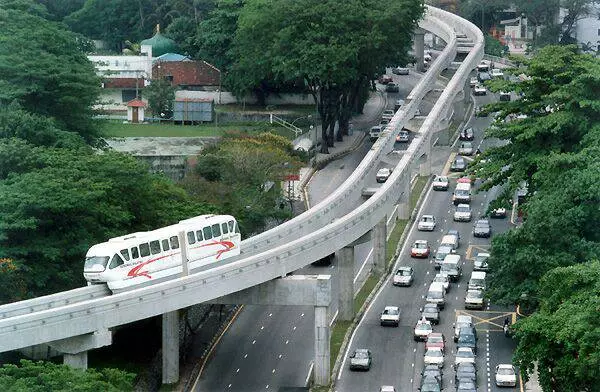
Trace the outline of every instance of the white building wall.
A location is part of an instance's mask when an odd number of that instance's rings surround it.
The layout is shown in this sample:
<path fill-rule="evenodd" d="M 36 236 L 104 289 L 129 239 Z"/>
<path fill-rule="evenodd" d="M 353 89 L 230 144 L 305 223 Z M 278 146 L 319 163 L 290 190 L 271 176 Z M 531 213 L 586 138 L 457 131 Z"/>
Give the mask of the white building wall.
<path fill-rule="evenodd" d="M 580 46 L 583 44 L 590 45 L 598 52 L 600 52 L 600 4 L 596 4 L 593 8 L 594 9 L 591 15 L 577 21 L 576 26 L 576 37 L 577 41 Z"/>

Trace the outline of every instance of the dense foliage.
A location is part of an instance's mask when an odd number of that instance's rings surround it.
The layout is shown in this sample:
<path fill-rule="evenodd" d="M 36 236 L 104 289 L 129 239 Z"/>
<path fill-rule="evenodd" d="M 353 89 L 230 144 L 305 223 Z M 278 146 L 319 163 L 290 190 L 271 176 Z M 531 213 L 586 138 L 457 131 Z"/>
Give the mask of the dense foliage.
<path fill-rule="evenodd" d="M 35 362 L 22 360 L 19 366 L 7 364 L 0 368 L 0 388 L 7 391 L 24 392 L 44 392 L 48 391 L 59 392 L 95 392 L 99 391 L 114 392 L 133 390 L 133 382 L 135 375 L 115 369 L 105 369 L 97 370 L 91 369 L 85 370 L 75 369 L 65 365 L 59 365 L 49 362 Z"/>

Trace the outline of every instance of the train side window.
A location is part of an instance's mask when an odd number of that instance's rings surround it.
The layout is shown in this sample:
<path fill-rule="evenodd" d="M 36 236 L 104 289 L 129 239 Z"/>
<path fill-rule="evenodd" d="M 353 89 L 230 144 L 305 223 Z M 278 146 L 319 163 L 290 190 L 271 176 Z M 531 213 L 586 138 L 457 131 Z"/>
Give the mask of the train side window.
<path fill-rule="evenodd" d="M 211 239 L 213 236 L 212 231 L 210 226 L 208 226 L 203 228 L 204 239 L 207 240 Z"/>
<path fill-rule="evenodd" d="M 201 241 L 203 241 L 203 235 L 202 230 L 197 230 L 196 233 L 197 240 L 200 242 Z"/>
<path fill-rule="evenodd" d="M 132 247 L 131 249 L 130 247 L 132 259 L 136 259 L 139 258 L 139 252 L 137 247 Z"/>
<path fill-rule="evenodd" d="M 232 220 L 228 222 L 229 230 L 229 231 L 233 233 L 234 231 L 235 226 L 235 222 Z"/>
<path fill-rule="evenodd" d="M 179 249 L 179 240 L 177 236 L 172 236 L 171 238 L 170 236 L 170 241 L 171 249 Z"/>
<path fill-rule="evenodd" d="M 223 234 L 227 234 L 229 232 L 228 228 L 227 223 L 222 223 L 221 225 L 221 229 Z"/>
<path fill-rule="evenodd" d="M 236 221 L 235 226 L 235 232 L 239 234 L 240 233 L 239 226 Z"/>
<path fill-rule="evenodd" d="M 212 232 L 214 237 L 222 236 L 221 235 L 220 224 L 215 224 L 213 225 L 212 226 Z"/>
<path fill-rule="evenodd" d="M 150 248 L 148 243 L 143 243 L 139 245 L 140 253 L 141 257 L 146 257 L 150 255 Z"/>
<path fill-rule="evenodd" d="M 131 260 L 130 259 L 129 253 L 128 249 L 124 249 L 120 251 L 121 254 L 123 258 L 127 261 Z"/>
<path fill-rule="evenodd" d="M 192 245 L 193 244 L 196 242 L 195 233 L 192 231 L 188 232 L 187 233 L 188 244 Z"/>
<path fill-rule="evenodd" d="M 162 247 L 163 251 L 168 251 L 170 249 L 169 244 L 169 240 L 167 239 L 163 239 L 162 242 Z"/>
<path fill-rule="evenodd" d="M 118 254 L 115 254 L 111 260 L 109 267 L 111 269 L 118 267 L 120 265 L 124 264 L 123 260 L 121 258 Z"/>
<path fill-rule="evenodd" d="M 161 252 L 160 242 L 157 240 L 155 240 L 150 242 L 150 246 L 151 252 L 153 255 Z"/>

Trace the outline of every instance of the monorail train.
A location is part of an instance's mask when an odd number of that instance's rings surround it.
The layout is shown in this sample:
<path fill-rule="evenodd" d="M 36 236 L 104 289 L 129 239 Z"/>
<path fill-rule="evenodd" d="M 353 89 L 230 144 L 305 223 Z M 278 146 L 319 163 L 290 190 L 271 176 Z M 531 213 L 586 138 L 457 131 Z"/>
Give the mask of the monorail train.
<path fill-rule="evenodd" d="M 178 234 L 184 230 L 187 245 L 188 271 L 240 254 L 241 235 L 235 218 L 228 215 L 203 215 L 181 221 L 177 224 L 146 232 L 138 232 L 110 239 L 106 242 L 93 245 L 86 254 L 83 275 L 89 284 L 106 283 L 112 291 L 124 290 L 176 277 L 183 272 L 180 246 Z"/>

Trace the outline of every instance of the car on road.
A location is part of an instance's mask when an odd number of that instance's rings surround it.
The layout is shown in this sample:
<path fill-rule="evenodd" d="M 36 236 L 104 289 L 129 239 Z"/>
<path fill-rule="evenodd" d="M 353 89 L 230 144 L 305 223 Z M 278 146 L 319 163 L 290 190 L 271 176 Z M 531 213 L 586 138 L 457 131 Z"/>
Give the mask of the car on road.
<path fill-rule="evenodd" d="M 469 156 L 473 155 L 474 151 L 474 148 L 472 143 L 468 141 L 464 141 L 460 144 L 458 152 L 459 155 L 465 155 Z"/>
<path fill-rule="evenodd" d="M 385 119 L 391 120 L 393 117 L 395 113 L 394 110 L 389 109 L 382 111 L 382 118 Z"/>
<path fill-rule="evenodd" d="M 463 129 L 459 135 L 459 139 L 462 141 L 470 141 L 474 140 L 474 132 L 473 128 L 465 128 L 467 129 Z"/>
<path fill-rule="evenodd" d="M 419 231 L 434 231 L 436 226 L 436 221 L 434 216 L 433 215 L 425 214 L 427 215 L 422 215 L 422 216 L 419 221 L 417 227 Z"/>
<path fill-rule="evenodd" d="M 454 229 L 449 229 L 444 237 L 448 236 L 452 236 L 455 237 L 454 246 L 453 244 L 454 249 L 458 248 L 460 244 L 460 234 L 458 230 Z M 440 245 L 444 245 L 444 238 L 442 240 L 442 244 Z"/>
<path fill-rule="evenodd" d="M 477 337 L 476 332 L 473 327 L 462 327 L 459 332 L 457 343 L 457 349 L 462 347 L 466 347 L 471 349 L 476 355 L 477 351 Z"/>
<path fill-rule="evenodd" d="M 439 348 L 431 348 L 426 350 L 424 357 L 424 364 L 427 365 L 436 365 L 441 368 L 445 367 L 444 366 L 444 361 L 445 359 L 443 351 Z"/>
<path fill-rule="evenodd" d="M 474 363 L 463 362 L 459 364 L 455 367 L 455 383 L 458 383 L 458 380 L 463 379 L 469 379 L 475 382 L 477 381 L 477 369 Z"/>
<path fill-rule="evenodd" d="M 490 217 L 493 218 L 505 218 L 507 215 L 506 208 L 499 207 L 501 208 L 496 208 L 491 211 Z"/>
<path fill-rule="evenodd" d="M 392 169 L 388 168 L 380 168 L 376 174 L 376 181 L 379 183 L 383 183 L 387 181 L 392 172 Z"/>
<path fill-rule="evenodd" d="M 389 386 L 385 385 L 387 386 L 381 386 L 379 392 L 396 392 L 396 390 L 394 386 Z"/>
<path fill-rule="evenodd" d="M 379 137 L 384 128 L 380 125 L 375 126 L 371 127 L 369 134 L 370 140 L 373 141 L 377 140 Z"/>
<path fill-rule="evenodd" d="M 456 387 L 456 391 L 459 392 L 478 392 L 477 387 L 475 382 L 469 379 L 465 378 L 461 379 L 459 379 L 457 384 Z"/>
<path fill-rule="evenodd" d="M 473 235 L 474 237 L 478 237 L 489 238 L 491 235 L 491 228 L 489 220 L 485 219 L 478 219 L 475 223 L 473 230 Z"/>
<path fill-rule="evenodd" d="M 421 318 L 424 318 L 429 321 L 433 324 L 439 324 L 440 318 L 438 306 L 434 303 L 427 303 L 420 309 L 421 311 Z"/>
<path fill-rule="evenodd" d="M 393 278 L 393 285 L 398 286 L 411 286 L 414 280 L 414 271 L 412 267 L 406 266 L 400 266 L 396 272 Z"/>
<path fill-rule="evenodd" d="M 478 81 L 477 77 L 471 77 L 469 83 L 469 84 L 471 88 L 475 87 L 475 85 L 477 85 L 479 81 Z"/>
<path fill-rule="evenodd" d="M 426 341 L 427 338 L 430 333 L 432 333 L 432 327 L 431 322 L 423 318 L 421 318 L 417 323 L 414 329 L 414 340 L 417 341 Z"/>
<path fill-rule="evenodd" d="M 455 357 L 455 365 L 457 365 L 464 362 L 475 363 L 475 355 L 472 350 L 472 349 L 464 347 L 462 347 L 457 349 Z"/>
<path fill-rule="evenodd" d="M 397 99 L 394 106 L 394 110 L 396 111 L 398 110 L 404 105 L 405 101 L 401 99 Z"/>
<path fill-rule="evenodd" d="M 477 76 L 478 81 L 481 83 L 492 79 L 490 74 L 487 72 L 479 72 Z"/>
<path fill-rule="evenodd" d="M 473 320 L 471 315 L 458 314 L 455 323 L 453 324 L 454 330 L 454 341 L 457 342 L 459 337 L 460 329 L 466 327 L 473 327 Z"/>
<path fill-rule="evenodd" d="M 481 96 L 482 95 L 487 95 L 487 88 L 484 86 L 480 84 L 479 84 L 475 86 L 473 90 L 473 95 Z"/>
<path fill-rule="evenodd" d="M 465 298 L 465 309 L 476 309 L 483 310 L 485 305 L 484 295 L 482 290 L 467 290 Z"/>
<path fill-rule="evenodd" d="M 447 275 L 449 280 L 456 282 L 461 279 L 460 278 L 462 274 L 462 264 L 461 255 L 453 253 L 446 256 L 442 264 L 440 269 L 440 273 L 443 273 Z"/>
<path fill-rule="evenodd" d="M 493 68 L 490 73 L 490 76 L 493 78 L 503 78 L 504 75 L 502 70 L 498 68 Z"/>
<path fill-rule="evenodd" d="M 370 369 L 372 358 L 370 350 L 366 349 L 356 349 L 350 356 L 350 370 L 363 370 L 367 371 Z"/>
<path fill-rule="evenodd" d="M 449 180 L 447 176 L 436 175 L 433 180 L 432 186 L 434 190 L 445 191 L 447 191 L 449 187 Z"/>
<path fill-rule="evenodd" d="M 396 93 L 399 92 L 399 85 L 395 83 L 388 83 L 386 86 L 385 91 L 388 92 L 392 92 Z"/>
<path fill-rule="evenodd" d="M 509 364 L 500 364 L 496 366 L 495 375 L 495 381 L 496 385 L 499 386 L 515 387 L 517 382 L 517 378 L 515 369 L 513 365 Z"/>
<path fill-rule="evenodd" d="M 437 282 L 432 282 L 430 285 L 425 298 L 427 303 L 431 303 L 437 305 L 439 309 L 444 309 L 446 301 L 446 292 L 443 285 Z"/>
<path fill-rule="evenodd" d="M 378 82 L 381 84 L 387 84 L 393 82 L 393 79 L 391 75 L 389 75 L 383 74 L 385 75 L 381 75 L 378 79 Z"/>
<path fill-rule="evenodd" d="M 441 379 L 434 376 L 427 375 L 427 376 L 422 377 L 420 386 L 418 390 L 421 392 L 440 392 L 442 391 L 441 386 Z"/>
<path fill-rule="evenodd" d="M 445 339 L 443 334 L 441 333 L 431 333 L 428 337 L 426 342 L 425 349 L 434 348 L 438 348 L 442 350 L 442 352 L 445 352 Z"/>
<path fill-rule="evenodd" d="M 456 208 L 454 213 L 453 218 L 454 221 L 463 222 L 467 222 L 471 221 L 472 217 L 472 214 L 471 209 L 469 204 L 458 204 Z"/>
<path fill-rule="evenodd" d="M 461 155 L 455 157 L 451 165 L 450 170 L 450 171 L 457 172 L 462 172 L 466 170 L 467 164 L 465 160 Z"/>
<path fill-rule="evenodd" d="M 511 101 L 511 93 L 509 92 L 504 91 L 500 91 L 499 94 L 499 100 L 502 101 Z"/>
<path fill-rule="evenodd" d="M 490 66 L 490 62 L 486 61 L 487 60 L 482 60 L 477 66 L 476 68 L 478 72 L 486 72 L 489 70 Z"/>
<path fill-rule="evenodd" d="M 424 61 L 431 62 L 433 58 L 432 57 L 431 52 L 428 52 L 424 54 Z"/>
<path fill-rule="evenodd" d="M 382 130 L 385 130 L 390 121 L 390 119 L 386 118 L 382 118 L 379 125 L 382 127 Z"/>
<path fill-rule="evenodd" d="M 405 130 L 401 130 L 396 137 L 396 142 L 402 143 L 406 143 L 409 142 L 409 132 Z"/>
<path fill-rule="evenodd" d="M 437 250 L 434 256 L 434 265 L 435 269 L 440 269 L 443 262 L 446 256 L 454 252 L 454 250 L 451 246 L 447 246 L 441 245 Z"/>
<path fill-rule="evenodd" d="M 485 252 L 480 252 L 475 256 L 474 263 L 474 271 L 487 271 L 489 270 L 488 261 L 490 254 Z"/>
<path fill-rule="evenodd" d="M 403 67 L 395 67 L 393 68 L 392 69 L 392 73 L 398 75 L 409 75 L 410 71 L 409 72 L 409 68 Z"/>
<path fill-rule="evenodd" d="M 424 240 L 416 240 L 413 244 L 411 248 L 411 257 L 420 258 L 428 258 L 430 254 L 430 247 L 428 241 Z"/>
<path fill-rule="evenodd" d="M 381 314 L 380 319 L 380 326 L 390 325 L 398 327 L 400 319 L 400 312 L 399 307 L 395 306 L 385 306 L 385 307 Z"/>
<path fill-rule="evenodd" d="M 434 276 L 433 282 L 437 282 L 442 284 L 445 289 L 446 293 L 450 290 L 450 281 L 447 274 L 443 273 L 439 273 Z"/>

